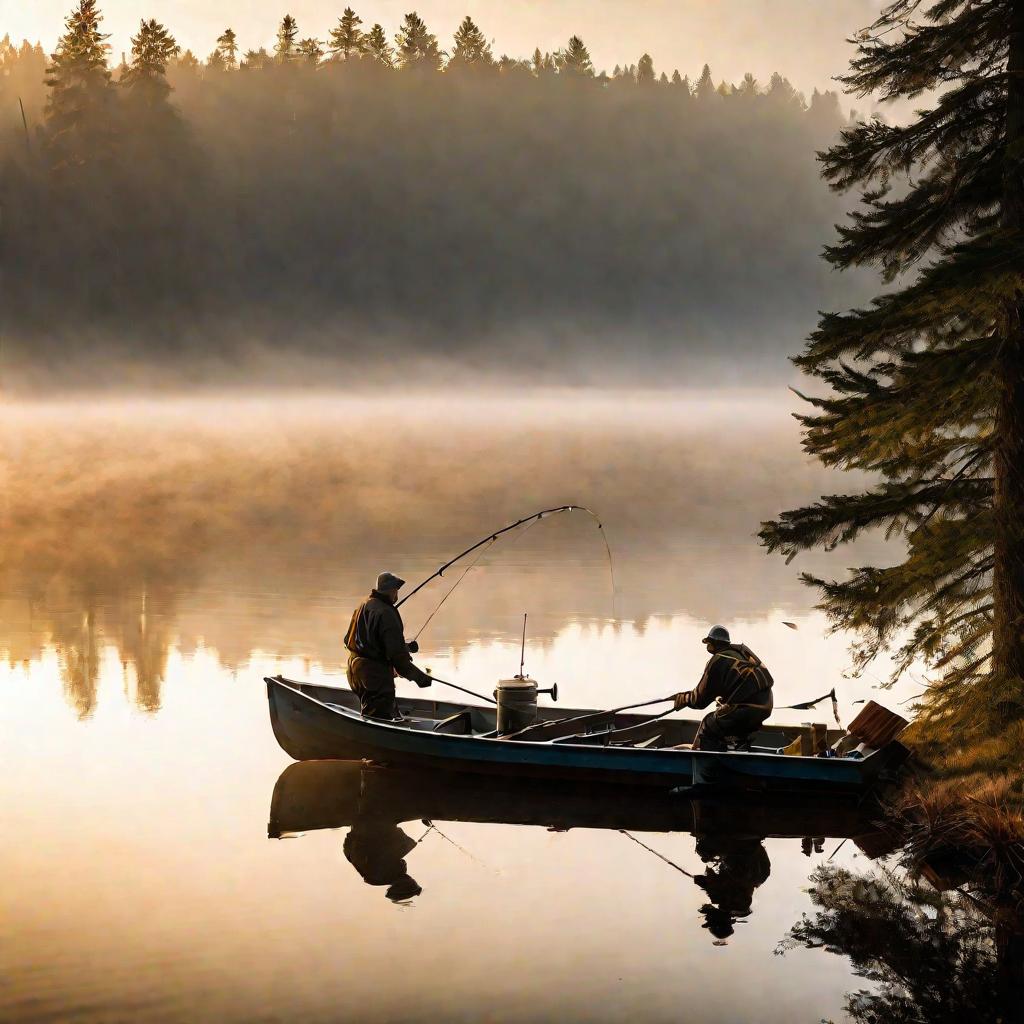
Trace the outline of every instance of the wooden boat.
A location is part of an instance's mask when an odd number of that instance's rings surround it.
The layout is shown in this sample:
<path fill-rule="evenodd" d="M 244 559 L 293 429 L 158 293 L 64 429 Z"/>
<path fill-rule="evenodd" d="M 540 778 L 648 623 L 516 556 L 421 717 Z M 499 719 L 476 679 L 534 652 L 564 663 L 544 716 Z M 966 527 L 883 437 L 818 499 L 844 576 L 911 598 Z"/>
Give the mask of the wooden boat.
<path fill-rule="evenodd" d="M 391 766 L 557 779 L 582 780 L 673 788 L 771 790 L 787 792 L 862 793 L 871 789 L 906 757 L 906 749 L 894 740 L 878 749 L 862 749 L 853 757 L 787 756 L 779 751 L 800 737 L 801 727 L 765 726 L 752 738 L 750 750 L 721 752 L 695 751 L 678 746 L 692 741 L 698 722 L 595 710 L 540 708 L 537 723 L 511 737 L 496 735 L 495 709 L 420 698 L 398 698 L 404 721 L 384 721 L 362 717 L 356 695 L 349 690 L 294 681 L 278 676 L 266 678 L 272 727 L 280 746 L 295 760 L 367 760 Z M 846 734 L 832 729 L 826 736 L 831 744 Z"/>

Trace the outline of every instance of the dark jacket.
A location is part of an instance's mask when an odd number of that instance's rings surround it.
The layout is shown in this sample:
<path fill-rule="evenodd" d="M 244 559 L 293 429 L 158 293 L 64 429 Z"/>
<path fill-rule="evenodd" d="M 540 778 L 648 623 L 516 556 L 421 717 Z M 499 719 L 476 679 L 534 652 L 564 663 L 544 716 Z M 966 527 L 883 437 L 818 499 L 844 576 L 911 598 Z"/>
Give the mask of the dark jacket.
<path fill-rule="evenodd" d="M 751 705 L 771 709 L 773 705 L 772 691 L 773 679 L 768 669 L 749 648 L 741 644 L 733 644 L 712 655 L 705 668 L 702 678 L 694 689 L 679 695 L 678 705 L 703 710 L 716 700 L 729 705 Z"/>
<path fill-rule="evenodd" d="M 387 666 L 404 678 L 415 681 L 427 678 L 425 674 L 413 664 L 404 636 L 404 626 L 398 609 L 383 595 L 375 590 L 354 611 L 344 644 L 351 654 L 374 661 Z"/>

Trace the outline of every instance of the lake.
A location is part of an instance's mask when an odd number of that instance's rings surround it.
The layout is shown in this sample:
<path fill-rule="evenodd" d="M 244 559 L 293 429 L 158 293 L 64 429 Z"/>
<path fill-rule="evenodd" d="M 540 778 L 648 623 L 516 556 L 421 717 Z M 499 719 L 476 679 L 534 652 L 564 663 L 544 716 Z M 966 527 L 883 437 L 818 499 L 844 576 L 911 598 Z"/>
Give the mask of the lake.
<path fill-rule="evenodd" d="M 848 486 L 802 455 L 789 402 L 774 392 L 548 392 L 532 393 L 222 396 L 12 402 L 0 409 L 3 549 L 0 553 L 0 733 L 5 759 L 0 808 L 4 824 L 0 1020 L 9 1021 L 746 1021 L 845 1020 L 850 992 L 881 992 L 879 977 L 859 977 L 852 957 L 794 937 L 791 929 L 820 911 L 825 877 L 876 877 L 887 862 L 869 824 L 833 807 L 814 815 L 557 789 L 529 792 L 469 781 L 457 786 L 338 764 L 322 777 L 290 762 L 270 733 L 263 676 L 276 673 L 344 686 L 341 636 L 353 607 L 385 567 L 414 582 L 490 531 L 547 506 L 578 502 L 597 511 L 612 550 L 612 573 L 596 524 L 583 513 L 558 514 L 490 546 L 422 631 L 417 663 L 481 693 L 519 669 L 522 616 L 528 614 L 525 667 L 544 687 L 556 681 L 566 706 L 611 706 L 692 687 L 707 656 L 699 641 L 710 623 L 723 622 L 774 670 L 777 706 L 839 690 L 844 723 L 872 695 L 895 709 L 921 687 L 913 678 L 879 697 L 886 664 L 849 679 L 848 638 L 832 635 L 797 571 L 832 572 L 884 555 L 883 540 L 788 565 L 756 546 L 758 522 L 817 495 Z M 457 576 L 446 575 L 403 607 L 409 637 L 416 634 Z M 813 712 L 777 712 L 777 722 L 829 721 L 828 702 Z"/>

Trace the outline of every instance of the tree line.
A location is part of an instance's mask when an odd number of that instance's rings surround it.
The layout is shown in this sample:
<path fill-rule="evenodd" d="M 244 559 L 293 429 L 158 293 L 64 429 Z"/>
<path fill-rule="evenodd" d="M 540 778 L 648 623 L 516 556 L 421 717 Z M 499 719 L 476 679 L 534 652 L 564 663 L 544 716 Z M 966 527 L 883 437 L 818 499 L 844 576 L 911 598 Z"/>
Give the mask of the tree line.
<path fill-rule="evenodd" d="M 398 351 L 451 353 L 482 346 L 480 357 L 610 355 L 626 334 L 636 354 L 704 353 L 731 363 L 782 347 L 811 310 L 848 289 L 822 273 L 812 255 L 839 214 L 838 202 L 815 186 L 813 155 L 844 123 L 835 92 L 815 92 L 808 103 L 783 76 L 716 85 L 707 65 L 696 79 L 657 71 L 647 54 L 609 74 L 597 71 L 582 39 L 574 35 L 561 50 L 524 59 L 496 55 L 484 32 L 467 16 L 446 49 L 416 13 L 407 14 L 394 37 L 346 7 L 327 40 L 304 37 L 293 16 L 282 18 L 273 49 L 244 49 L 228 27 L 203 61 L 180 48 L 168 28 L 144 18 L 119 64 L 112 67 L 97 0 L 79 0 L 52 55 L 33 45 L 0 44 L 0 174 L 8 329 L 13 351 L 93 351 L 100 340 L 132 355 L 158 360 L 198 348 L 238 352 L 239 338 L 278 350 L 296 345 L 358 362 L 389 359 Z"/>

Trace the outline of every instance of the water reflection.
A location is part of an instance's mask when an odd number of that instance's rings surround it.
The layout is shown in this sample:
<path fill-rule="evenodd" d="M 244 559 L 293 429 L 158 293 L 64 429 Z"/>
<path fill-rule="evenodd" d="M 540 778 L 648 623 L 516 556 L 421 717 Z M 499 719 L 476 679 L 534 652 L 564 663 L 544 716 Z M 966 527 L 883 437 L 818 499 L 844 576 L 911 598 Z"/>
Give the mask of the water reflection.
<path fill-rule="evenodd" d="M 343 843 L 343 851 L 346 858 L 369 886 L 387 886 L 386 897 L 393 902 L 404 902 L 421 893 L 423 889 L 408 873 L 405 857 L 419 845 L 396 824 L 372 815 L 359 815 L 353 823 Z"/>
<path fill-rule="evenodd" d="M 893 868 L 864 873 L 823 864 L 811 876 L 810 896 L 818 911 L 795 924 L 779 952 L 801 947 L 819 948 L 828 953 L 849 958 L 856 974 L 872 986 L 847 995 L 846 1010 L 851 1020 L 868 1024 L 903 1024 L 910 1021 L 926 1021 L 930 1024 L 959 1024 L 964 1021 L 1007 1022 L 1024 1020 L 1024 918 L 1009 906 L 996 906 L 961 890 L 940 891 Z"/>
<path fill-rule="evenodd" d="M 568 499 L 599 509 L 616 557 L 618 619 L 642 636 L 659 616 L 687 614 L 703 622 L 758 618 L 771 609 L 806 608 L 809 598 L 792 568 L 762 554 L 751 537 L 760 518 L 828 488 L 825 472 L 801 458 L 785 405 L 769 398 L 615 394 L 446 400 L 407 398 L 370 458 L 358 442 L 372 404 L 357 398 L 11 404 L 0 409 L 4 487 L 0 507 L 0 658 L 23 665 L 55 650 L 69 703 L 81 717 L 94 711 L 102 652 L 113 649 L 140 710 L 158 709 L 169 650 L 213 649 L 224 667 L 235 670 L 260 651 L 330 664 L 339 662 L 341 625 L 382 564 L 416 580 L 486 530 Z M 608 623 L 613 615 L 603 545 L 585 517 L 563 516 L 494 546 L 422 638 L 434 651 L 459 651 L 478 641 L 514 637 L 523 610 L 529 610 L 533 644 L 545 651 L 568 622 Z M 414 633 L 445 588 L 442 581 L 407 608 Z"/>
<path fill-rule="evenodd" d="M 347 762 L 313 761 L 291 764 L 279 777 L 272 796 L 268 835 L 273 838 L 325 829 L 349 828 L 343 842 L 344 856 L 369 886 L 387 886 L 386 896 L 393 901 L 408 900 L 424 891 L 409 873 L 408 857 L 435 830 L 439 821 L 532 825 L 555 831 L 583 828 L 620 832 L 690 880 L 705 893 L 707 901 L 700 909 L 702 923 L 717 944 L 724 944 L 739 923 L 751 916 L 755 891 L 770 877 L 771 863 L 763 841 L 769 836 L 807 839 L 809 833 L 848 838 L 876 856 L 884 836 L 873 823 L 873 811 L 853 801 L 771 800 L 753 803 L 736 800 L 687 799 L 647 790 L 471 777 L 438 773 L 412 773 Z M 646 833 L 688 832 L 696 836 L 696 855 L 706 867 L 702 873 L 687 871 L 632 835 L 634 831 Z M 414 841 L 401 826 L 417 821 L 427 829 Z"/>
<path fill-rule="evenodd" d="M 709 901 L 700 907 L 703 925 L 715 939 L 716 944 L 722 944 L 734 933 L 737 922 L 747 919 L 752 911 L 754 891 L 770 877 L 771 864 L 762 838 L 713 835 L 698 835 L 696 843 L 696 854 L 707 867 L 704 873 L 697 875 L 693 881 L 707 894 Z"/>

